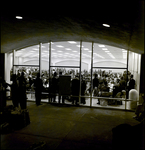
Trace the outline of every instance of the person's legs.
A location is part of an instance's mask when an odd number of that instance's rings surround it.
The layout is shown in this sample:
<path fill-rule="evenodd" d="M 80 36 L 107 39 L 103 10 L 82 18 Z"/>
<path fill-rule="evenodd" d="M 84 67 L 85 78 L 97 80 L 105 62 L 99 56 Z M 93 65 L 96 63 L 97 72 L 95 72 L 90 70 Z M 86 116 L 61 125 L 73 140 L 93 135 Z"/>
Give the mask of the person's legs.
<path fill-rule="evenodd" d="M 62 103 L 65 103 L 65 96 L 62 96 Z"/>
<path fill-rule="evenodd" d="M 58 103 L 60 103 L 61 97 L 61 95 L 59 95 L 59 99 Z"/>

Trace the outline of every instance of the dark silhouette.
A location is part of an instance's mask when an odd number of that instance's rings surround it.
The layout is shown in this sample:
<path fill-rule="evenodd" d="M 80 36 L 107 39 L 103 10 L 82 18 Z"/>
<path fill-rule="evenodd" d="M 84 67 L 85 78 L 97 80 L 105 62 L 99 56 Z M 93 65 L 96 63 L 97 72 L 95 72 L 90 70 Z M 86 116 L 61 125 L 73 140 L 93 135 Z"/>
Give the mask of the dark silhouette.
<path fill-rule="evenodd" d="M 133 79 L 133 75 L 130 76 L 129 85 L 129 92 L 131 89 L 135 89 L 135 80 Z"/>
<path fill-rule="evenodd" d="M 95 74 L 95 76 L 93 80 L 93 90 L 94 90 L 96 86 L 98 88 L 99 83 L 98 74 Z"/>
<path fill-rule="evenodd" d="M 6 105 L 6 92 L 7 84 L 4 79 L 0 76 L 0 111 L 3 110 L 3 109 Z"/>
<path fill-rule="evenodd" d="M 12 100 L 14 107 L 14 108 L 18 107 L 19 102 L 18 91 L 18 87 L 17 78 L 16 74 L 13 74 L 12 79 L 13 82 L 11 86 L 10 84 L 11 88 L 11 94 Z"/>
<path fill-rule="evenodd" d="M 51 98 L 50 98 L 52 103 L 52 101 L 55 102 L 56 102 L 56 95 L 58 84 L 58 79 L 55 77 L 57 77 L 57 73 L 55 71 L 53 77 L 53 79 L 52 77 L 50 88 Z"/>
<path fill-rule="evenodd" d="M 36 105 L 38 105 L 36 106 L 41 105 L 41 94 L 43 86 L 43 85 L 42 79 L 40 79 L 40 72 L 39 74 L 38 72 L 37 77 L 34 83 L 35 91 Z"/>
<path fill-rule="evenodd" d="M 120 91 L 125 90 L 126 86 L 126 82 L 122 76 L 121 79 L 119 83 L 119 91 L 122 92 Z"/>
<path fill-rule="evenodd" d="M 78 101 L 79 101 L 79 94 L 80 86 L 80 82 L 78 76 L 76 76 L 72 81 L 72 96 L 78 96 L 78 97 L 72 97 L 72 103 L 73 105 L 75 100 L 75 102 L 76 106 Z"/>
<path fill-rule="evenodd" d="M 21 110 L 22 109 L 26 109 L 27 105 L 26 107 L 26 80 L 24 76 L 24 72 L 22 72 L 20 77 L 18 79 L 19 86 L 18 90 L 19 88 L 18 92 L 18 96 L 20 103 Z"/>
<path fill-rule="evenodd" d="M 59 91 L 59 101 L 58 102 L 59 104 L 62 97 L 62 103 L 65 103 L 65 96 L 62 96 Z M 58 92 L 60 87 L 59 83 L 59 79 L 58 77 Z M 59 72 L 59 78 L 61 76 L 62 76 L 62 72 Z"/>
<path fill-rule="evenodd" d="M 86 83 L 84 79 L 83 81 L 83 76 L 81 76 L 81 96 L 85 96 L 86 87 Z M 85 99 L 85 97 L 81 97 L 81 102 L 82 104 L 86 104 Z"/>

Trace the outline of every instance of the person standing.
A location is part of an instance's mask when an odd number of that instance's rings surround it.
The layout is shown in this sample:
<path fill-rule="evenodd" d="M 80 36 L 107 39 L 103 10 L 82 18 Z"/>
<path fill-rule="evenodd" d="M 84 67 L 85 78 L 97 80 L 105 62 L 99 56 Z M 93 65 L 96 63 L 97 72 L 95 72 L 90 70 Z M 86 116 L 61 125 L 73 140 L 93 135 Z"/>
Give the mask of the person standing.
<path fill-rule="evenodd" d="M 75 101 L 75 103 L 77 106 L 77 102 L 79 101 L 79 96 L 80 84 L 79 77 L 76 75 L 74 79 L 72 81 L 72 96 L 75 96 L 73 97 L 72 98 L 72 104 L 74 104 L 74 99 Z"/>
<path fill-rule="evenodd" d="M 133 79 L 133 75 L 130 76 L 129 85 L 129 92 L 131 89 L 135 89 L 135 80 Z"/>
<path fill-rule="evenodd" d="M 62 77 L 62 72 L 59 72 L 58 85 L 59 98 L 58 104 L 59 103 L 60 103 L 62 97 L 62 102 L 64 105 L 65 101 L 65 96 L 62 96 L 61 93 L 60 87 L 61 89 L 60 80 L 61 75 Z"/>
<path fill-rule="evenodd" d="M 20 103 L 21 110 L 22 109 L 26 109 L 27 108 L 26 101 L 26 80 L 24 76 L 24 72 L 22 72 L 20 77 L 18 79 L 18 85 L 19 83 L 18 88 L 18 96 Z"/>
<path fill-rule="evenodd" d="M 51 101 L 56 102 L 56 95 L 58 84 L 57 74 L 55 71 L 52 79 L 51 82 L 51 88 L 50 86 L 51 90 L 50 88 L 51 92 Z"/>
<path fill-rule="evenodd" d="M 35 90 L 35 94 L 36 104 L 37 106 L 41 105 L 41 96 L 43 85 L 42 79 L 40 79 L 40 73 L 37 73 L 37 77 L 34 83 Z"/>
<path fill-rule="evenodd" d="M 14 108 L 18 107 L 19 100 L 18 93 L 18 87 L 17 78 L 16 74 L 13 74 L 12 79 L 13 82 L 11 86 L 10 84 L 11 90 L 11 94 L 12 100 L 14 107 Z"/>
<path fill-rule="evenodd" d="M 81 96 L 85 96 L 86 87 L 86 83 L 84 79 L 83 78 L 83 74 L 81 77 Z M 81 97 L 81 102 L 82 104 L 86 104 L 85 97 Z"/>

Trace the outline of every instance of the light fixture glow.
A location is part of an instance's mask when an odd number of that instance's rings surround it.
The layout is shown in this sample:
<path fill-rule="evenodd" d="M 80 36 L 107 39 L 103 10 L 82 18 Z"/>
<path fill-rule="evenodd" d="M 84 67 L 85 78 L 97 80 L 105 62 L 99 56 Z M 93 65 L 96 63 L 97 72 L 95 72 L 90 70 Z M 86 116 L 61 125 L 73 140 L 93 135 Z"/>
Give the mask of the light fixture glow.
<path fill-rule="evenodd" d="M 61 51 L 56 51 L 59 52 L 63 52 Z"/>
<path fill-rule="evenodd" d="M 103 24 L 103 26 L 108 27 L 109 27 L 111 26 L 107 24 Z"/>
<path fill-rule="evenodd" d="M 74 41 L 68 41 L 68 43 L 72 44 L 76 44 L 76 42 Z"/>
<path fill-rule="evenodd" d="M 105 47 L 105 45 L 97 45 L 100 47 Z"/>
<path fill-rule="evenodd" d="M 65 46 L 60 45 L 56 45 L 56 47 L 63 48 Z"/>
<path fill-rule="evenodd" d="M 17 19 L 23 19 L 23 17 L 21 16 L 16 16 Z"/>
<path fill-rule="evenodd" d="M 75 45 L 78 47 L 80 47 L 80 45 Z M 82 47 L 84 47 L 83 44 Z"/>
<path fill-rule="evenodd" d="M 108 53 L 111 51 L 104 51 Z"/>
<path fill-rule="evenodd" d="M 102 48 L 102 50 L 109 50 L 106 48 Z"/>
<path fill-rule="evenodd" d="M 74 51 L 72 52 L 76 52 L 78 51 Z"/>
<path fill-rule="evenodd" d="M 84 50 L 90 50 L 88 48 L 84 48 Z"/>
<path fill-rule="evenodd" d="M 69 48 L 64 48 L 67 50 L 72 50 Z"/>

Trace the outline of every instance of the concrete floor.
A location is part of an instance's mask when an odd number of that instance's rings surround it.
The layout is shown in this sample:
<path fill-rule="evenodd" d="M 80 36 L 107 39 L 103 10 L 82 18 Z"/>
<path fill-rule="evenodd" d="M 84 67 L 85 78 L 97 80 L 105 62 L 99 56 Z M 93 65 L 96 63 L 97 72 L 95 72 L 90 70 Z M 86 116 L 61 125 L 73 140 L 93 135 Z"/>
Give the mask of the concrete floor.
<path fill-rule="evenodd" d="M 113 110 L 94 108 L 84 107 L 80 107 L 65 105 L 61 105 L 42 103 L 44 104 L 36 107 L 35 102 L 27 102 L 30 118 L 31 123 L 29 125 L 22 129 L 12 132 L 8 134 L 1 134 L 1 149 L 25 149 L 29 148 L 32 144 L 36 142 L 45 141 L 47 149 L 101 149 L 112 149 L 112 129 L 118 125 L 126 123 L 133 126 L 139 124 L 139 122 L 133 119 L 134 112 L 125 111 L 119 110 Z M 11 101 L 7 101 L 7 105 L 11 105 Z"/>

